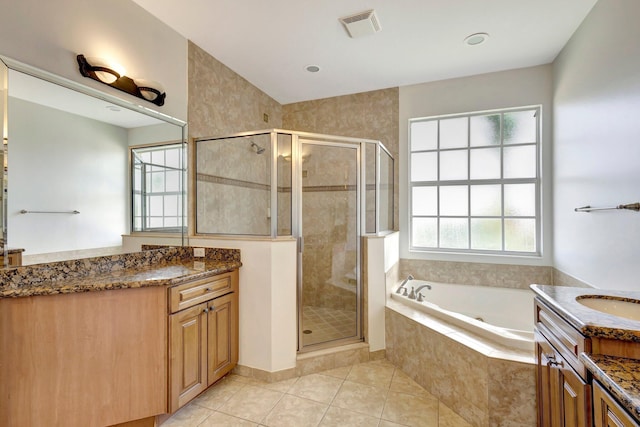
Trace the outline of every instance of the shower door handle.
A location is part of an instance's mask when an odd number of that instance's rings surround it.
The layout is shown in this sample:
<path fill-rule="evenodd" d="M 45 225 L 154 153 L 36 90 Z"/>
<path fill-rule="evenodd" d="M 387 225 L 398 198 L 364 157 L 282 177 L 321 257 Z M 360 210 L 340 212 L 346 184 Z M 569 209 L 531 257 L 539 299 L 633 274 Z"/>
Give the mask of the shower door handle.
<path fill-rule="evenodd" d="M 298 238 L 298 253 L 303 253 L 304 249 L 304 238 L 305 237 L 301 236 L 299 237 Z"/>

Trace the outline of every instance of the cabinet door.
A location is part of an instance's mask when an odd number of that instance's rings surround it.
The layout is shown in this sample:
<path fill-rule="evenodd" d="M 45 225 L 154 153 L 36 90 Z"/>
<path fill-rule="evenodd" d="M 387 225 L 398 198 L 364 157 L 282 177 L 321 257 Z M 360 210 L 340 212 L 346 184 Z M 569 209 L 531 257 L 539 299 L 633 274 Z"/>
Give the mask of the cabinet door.
<path fill-rule="evenodd" d="M 594 423 L 595 427 L 638 427 L 638 425 L 626 412 L 598 383 L 594 382 L 593 394 L 594 410 Z"/>
<path fill-rule="evenodd" d="M 536 345 L 536 369 L 538 412 L 538 427 L 591 427 L 592 423 L 591 410 L 591 387 L 583 381 L 548 341 L 537 329 L 535 333 Z"/>
<path fill-rule="evenodd" d="M 209 303 L 208 322 L 208 381 L 207 385 L 210 385 L 219 379 L 231 370 L 236 365 L 238 358 L 238 296 L 235 292 L 215 299 Z"/>
<path fill-rule="evenodd" d="M 558 366 L 559 371 L 562 396 L 561 398 L 562 408 L 563 427 L 591 427 L 591 387 L 587 384 L 565 363 L 561 360 Z"/>
<path fill-rule="evenodd" d="M 170 379 L 169 390 L 170 412 L 174 412 L 201 392 L 207 387 L 207 310 L 207 304 L 201 304 L 182 311 L 170 316 Z"/>
<path fill-rule="evenodd" d="M 557 370 L 551 366 L 556 357 L 555 350 L 544 337 L 536 329 L 535 333 L 536 349 L 536 376 L 538 416 L 538 427 L 552 427 L 561 426 L 559 414 L 561 409 L 559 387 L 559 378 Z"/>

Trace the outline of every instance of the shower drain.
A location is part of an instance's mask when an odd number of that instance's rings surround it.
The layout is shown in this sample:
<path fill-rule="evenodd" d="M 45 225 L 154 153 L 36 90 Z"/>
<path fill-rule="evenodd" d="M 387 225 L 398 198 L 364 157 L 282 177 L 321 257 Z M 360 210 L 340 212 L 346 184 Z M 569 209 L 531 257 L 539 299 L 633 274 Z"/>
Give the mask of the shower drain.
<path fill-rule="evenodd" d="M 312 332 L 312 330 L 306 329 L 307 330 L 303 330 L 303 334 L 311 334 Z"/>

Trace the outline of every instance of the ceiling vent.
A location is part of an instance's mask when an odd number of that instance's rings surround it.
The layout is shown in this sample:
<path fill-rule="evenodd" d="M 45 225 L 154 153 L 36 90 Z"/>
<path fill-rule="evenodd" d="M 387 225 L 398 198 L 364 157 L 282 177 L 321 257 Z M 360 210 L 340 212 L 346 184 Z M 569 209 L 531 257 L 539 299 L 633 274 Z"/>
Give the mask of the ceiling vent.
<path fill-rule="evenodd" d="M 345 28 L 351 38 L 355 38 L 379 32 L 381 28 L 379 21 L 374 10 L 370 10 L 345 17 L 339 19 Z"/>

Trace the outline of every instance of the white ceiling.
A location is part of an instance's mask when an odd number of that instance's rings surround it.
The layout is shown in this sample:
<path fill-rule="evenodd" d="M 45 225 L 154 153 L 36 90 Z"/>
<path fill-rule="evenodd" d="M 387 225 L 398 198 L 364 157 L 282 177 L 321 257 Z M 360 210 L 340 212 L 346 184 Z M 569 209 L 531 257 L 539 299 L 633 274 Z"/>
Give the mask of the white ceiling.
<path fill-rule="evenodd" d="M 232 69 L 282 104 L 439 80 L 550 63 L 556 56 L 598 0 L 324 0 L 320 1 L 292 0 L 253 1 L 245 0 L 133 0 L 138 4 Z M 374 8 L 382 28 L 381 32 L 356 39 L 349 38 L 338 19 L 342 17 Z M 491 37 L 482 45 L 471 47 L 462 42 L 467 36 L 479 32 L 487 32 Z M 304 69 L 311 63 L 320 66 L 322 71 L 312 74 Z"/>

